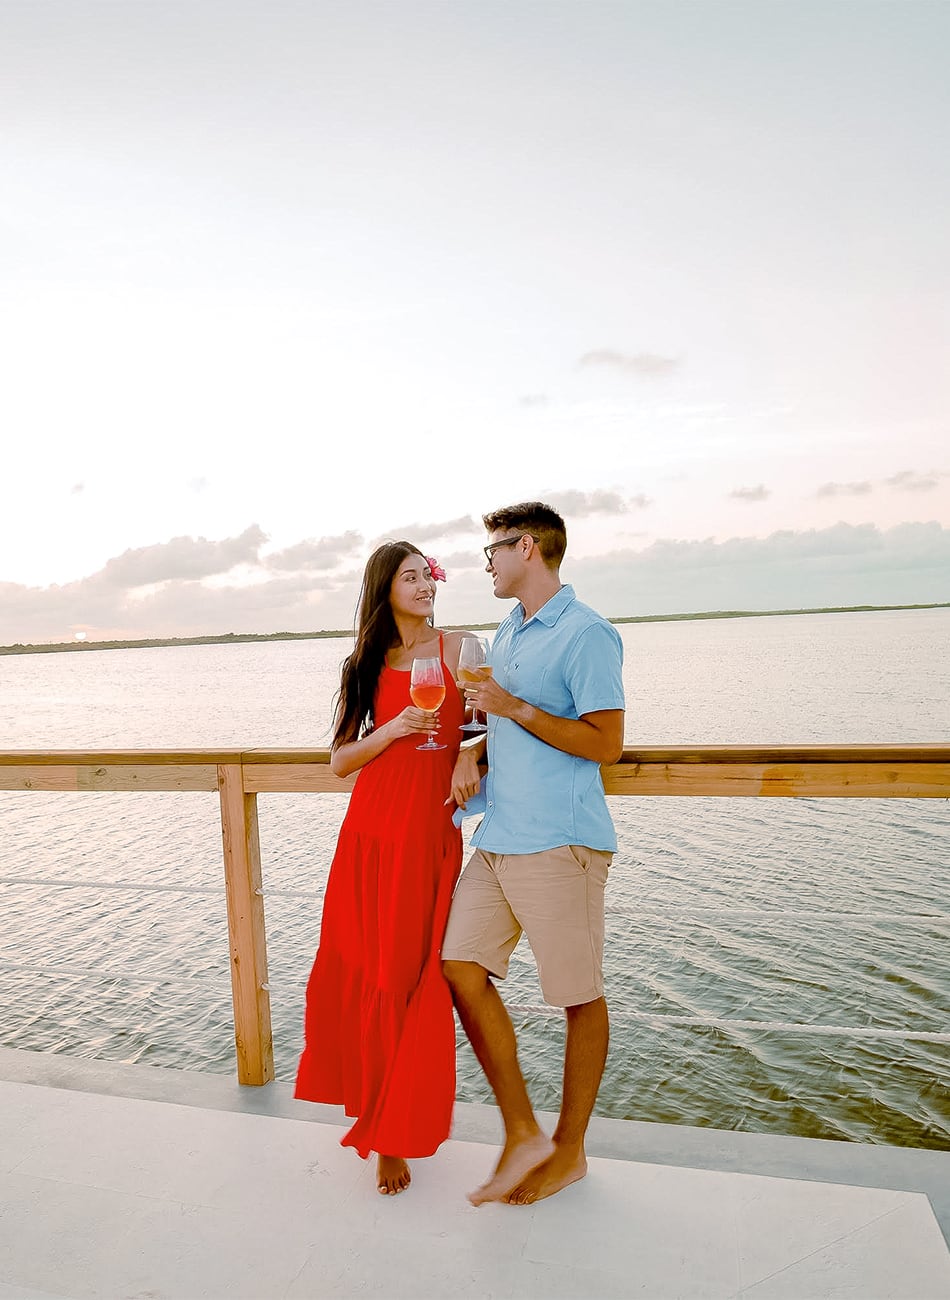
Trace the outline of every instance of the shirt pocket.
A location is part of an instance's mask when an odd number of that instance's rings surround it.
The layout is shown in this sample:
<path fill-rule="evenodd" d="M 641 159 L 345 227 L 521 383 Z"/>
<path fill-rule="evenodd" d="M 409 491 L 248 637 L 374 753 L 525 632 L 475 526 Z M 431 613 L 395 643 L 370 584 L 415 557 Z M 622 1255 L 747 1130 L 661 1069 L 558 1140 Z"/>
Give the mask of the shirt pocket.
<path fill-rule="evenodd" d="M 543 668 L 539 674 L 530 664 L 523 665 L 517 655 L 511 655 L 501 674 L 495 673 L 496 678 L 506 691 L 534 705 L 540 705 L 542 697 L 542 684 L 547 672 Z"/>
<path fill-rule="evenodd" d="M 542 669 L 537 682 L 536 705 L 545 711 L 561 717 L 574 718 L 578 717 L 572 696 L 565 683 L 562 674 L 556 669 Z"/>

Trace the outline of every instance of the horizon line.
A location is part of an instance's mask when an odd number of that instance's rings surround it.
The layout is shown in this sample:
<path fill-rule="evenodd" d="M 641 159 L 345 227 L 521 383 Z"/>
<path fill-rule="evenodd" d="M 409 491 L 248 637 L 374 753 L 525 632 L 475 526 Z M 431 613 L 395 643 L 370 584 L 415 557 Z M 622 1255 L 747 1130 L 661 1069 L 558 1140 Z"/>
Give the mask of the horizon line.
<path fill-rule="evenodd" d="M 0 646 L 0 655 L 31 654 L 135 648 L 165 648 L 184 645 L 215 644 L 235 644 L 265 641 L 344 638 L 354 635 L 350 628 L 301 632 L 245 633 L 206 634 L 187 637 L 163 637 L 102 640 L 98 641 L 82 640 L 42 643 L 15 643 Z M 693 621 L 832 613 L 885 612 L 950 608 L 949 601 L 911 604 L 789 608 L 765 610 L 726 610 L 663 614 L 652 614 L 612 617 L 607 620 L 613 624 L 649 623 L 673 621 Z M 486 622 L 445 625 L 444 630 L 487 630 L 497 628 L 501 620 Z"/>

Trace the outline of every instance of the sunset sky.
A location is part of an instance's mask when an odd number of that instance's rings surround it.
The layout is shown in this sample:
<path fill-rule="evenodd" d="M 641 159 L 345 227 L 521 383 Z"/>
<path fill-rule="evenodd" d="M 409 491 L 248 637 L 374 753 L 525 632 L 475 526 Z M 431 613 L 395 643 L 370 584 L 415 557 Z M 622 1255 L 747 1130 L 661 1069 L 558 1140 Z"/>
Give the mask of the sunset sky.
<path fill-rule="evenodd" d="M 538 496 L 563 509 L 570 533 L 563 576 L 606 615 L 950 600 L 950 5 L 940 0 L 345 0 L 5 0 L 0 9 L 0 307 L 2 470 L 0 643 L 349 627 L 364 559 L 380 537 L 408 536 L 449 570 L 438 617 L 455 624 L 501 617 L 481 562 L 483 511 Z"/>

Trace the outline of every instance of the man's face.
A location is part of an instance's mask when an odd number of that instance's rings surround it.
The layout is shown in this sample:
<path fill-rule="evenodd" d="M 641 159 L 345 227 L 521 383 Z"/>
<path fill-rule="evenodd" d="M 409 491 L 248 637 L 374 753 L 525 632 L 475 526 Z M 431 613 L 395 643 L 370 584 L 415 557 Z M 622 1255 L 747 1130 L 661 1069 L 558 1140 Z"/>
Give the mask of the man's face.
<path fill-rule="evenodd" d="M 487 572 L 492 576 L 494 595 L 499 598 L 508 598 L 516 594 L 516 590 L 524 570 L 524 562 L 520 543 L 523 533 L 519 530 L 494 530 L 490 535 L 486 548 Z"/>

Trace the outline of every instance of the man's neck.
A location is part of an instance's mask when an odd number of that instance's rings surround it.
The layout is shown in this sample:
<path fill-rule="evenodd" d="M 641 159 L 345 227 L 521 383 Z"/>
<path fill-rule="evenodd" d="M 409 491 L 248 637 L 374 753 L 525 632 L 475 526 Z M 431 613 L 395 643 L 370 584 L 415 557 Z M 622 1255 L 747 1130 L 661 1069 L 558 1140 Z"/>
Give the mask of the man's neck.
<path fill-rule="evenodd" d="M 555 595 L 561 590 L 562 585 L 559 574 L 555 572 L 548 577 L 546 575 L 538 581 L 532 584 L 530 590 L 519 593 L 518 597 L 523 608 L 525 621 L 531 618 Z"/>

